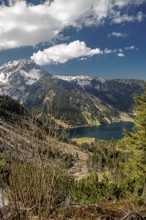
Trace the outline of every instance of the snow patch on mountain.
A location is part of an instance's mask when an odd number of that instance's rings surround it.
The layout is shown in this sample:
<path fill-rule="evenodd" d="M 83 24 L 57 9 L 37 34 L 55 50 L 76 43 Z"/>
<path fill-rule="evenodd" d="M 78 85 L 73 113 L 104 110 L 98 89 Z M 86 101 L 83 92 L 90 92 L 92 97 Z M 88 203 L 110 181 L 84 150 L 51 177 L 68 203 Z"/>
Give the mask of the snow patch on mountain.
<path fill-rule="evenodd" d="M 40 70 L 33 68 L 35 69 L 33 69 L 28 72 L 24 71 L 25 70 L 20 70 L 20 73 L 22 77 L 24 77 L 25 82 L 27 85 L 31 85 L 41 78 L 41 75 Z"/>
<path fill-rule="evenodd" d="M 62 80 L 71 81 L 85 80 L 92 80 L 93 78 L 89 76 L 79 75 L 81 76 L 66 76 L 56 75 L 55 77 L 62 79 Z"/>
<path fill-rule="evenodd" d="M 86 86 L 91 86 L 91 82 L 94 80 L 98 80 L 96 81 L 103 83 L 105 82 L 105 79 L 99 78 L 98 77 L 86 76 L 82 75 L 78 76 L 65 76 L 57 75 L 54 77 L 56 77 L 69 82 L 74 82 L 81 86 L 83 88 Z"/>
<path fill-rule="evenodd" d="M 6 73 L 2 72 L 0 74 L 0 83 L 5 84 L 7 84 L 9 80 L 9 76 L 12 74 L 10 72 Z"/>

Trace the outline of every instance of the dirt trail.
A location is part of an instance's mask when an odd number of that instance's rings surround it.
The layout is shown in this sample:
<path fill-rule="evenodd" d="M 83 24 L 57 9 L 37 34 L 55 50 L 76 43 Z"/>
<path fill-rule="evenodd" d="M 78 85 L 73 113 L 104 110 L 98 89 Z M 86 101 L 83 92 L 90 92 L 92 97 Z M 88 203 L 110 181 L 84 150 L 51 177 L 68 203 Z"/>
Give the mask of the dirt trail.
<path fill-rule="evenodd" d="M 62 143 L 58 142 L 57 146 L 61 149 L 68 153 L 71 153 L 73 155 L 78 155 L 78 159 L 75 163 L 73 167 L 70 169 L 70 173 L 73 174 L 76 180 L 79 180 L 85 177 L 89 174 L 88 170 L 87 165 L 88 154 L 84 152 L 80 151 L 80 149 L 76 146 L 70 144 Z"/>

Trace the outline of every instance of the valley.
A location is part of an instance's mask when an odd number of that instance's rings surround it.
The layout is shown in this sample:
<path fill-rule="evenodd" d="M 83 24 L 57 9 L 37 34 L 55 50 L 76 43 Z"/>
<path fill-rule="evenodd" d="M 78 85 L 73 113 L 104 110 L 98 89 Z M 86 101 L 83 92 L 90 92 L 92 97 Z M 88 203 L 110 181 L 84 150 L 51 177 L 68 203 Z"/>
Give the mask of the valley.
<path fill-rule="evenodd" d="M 3 214 L 6 207 L 12 220 L 21 219 L 20 214 L 25 220 L 32 216 L 38 219 L 38 216 L 45 216 L 44 219 L 59 219 L 59 215 L 64 219 L 76 219 L 76 216 L 80 216 L 77 219 L 84 219 L 82 211 L 87 209 L 89 219 L 92 219 L 94 207 L 99 203 L 99 209 L 94 216 L 103 216 L 103 213 L 107 213 L 105 202 L 112 203 L 115 201 L 117 206 L 122 199 L 128 200 L 128 196 L 137 193 L 144 189 L 127 175 L 127 170 L 131 165 L 126 162 L 127 156 L 123 150 L 131 137 L 137 140 L 139 134 L 136 129 L 132 132 L 132 127 L 138 129 L 135 124 L 135 118 L 137 114 L 133 115 L 133 110 L 135 107 L 133 95 L 137 94 L 137 98 L 141 97 L 143 81 L 139 80 L 104 80 L 100 78 L 84 76 L 70 77 L 55 76 L 48 73 L 30 59 L 11 62 L 0 67 L 0 186 L 3 191 L 0 196 L 0 214 L 7 218 L 7 214 Z M 132 151 L 135 161 L 130 161 L 134 167 L 131 171 L 131 175 L 138 175 L 141 183 L 141 171 L 135 171 L 138 162 L 136 154 L 143 155 L 139 149 L 127 148 L 127 151 Z M 74 139 L 66 137 L 66 130 L 62 133 L 55 132 L 59 128 L 64 129 L 71 129 Z M 112 214 L 109 215 L 119 217 L 119 212 L 113 211 L 111 206 Z M 127 127 L 128 131 L 123 134 L 123 127 Z M 124 215 L 121 207 L 120 218 L 122 219 Z M 130 189 L 128 184 L 130 183 L 134 192 Z M 123 182 L 123 176 L 126 172 L 126 177 Z M 138 197 L 143 201 L 143 195 Z M 70 208 L 74 210 L 74 213 L 70 212 Z M 142 156 L 140 167 L 143 162 Z M 137 111 L 141 110 L 140 106 Z"/>
<path fill-rule="evenodd" d="M 146 220 L 146 39 L 146 0 L 28 0 L 0 0 L 0 220 Z"/>

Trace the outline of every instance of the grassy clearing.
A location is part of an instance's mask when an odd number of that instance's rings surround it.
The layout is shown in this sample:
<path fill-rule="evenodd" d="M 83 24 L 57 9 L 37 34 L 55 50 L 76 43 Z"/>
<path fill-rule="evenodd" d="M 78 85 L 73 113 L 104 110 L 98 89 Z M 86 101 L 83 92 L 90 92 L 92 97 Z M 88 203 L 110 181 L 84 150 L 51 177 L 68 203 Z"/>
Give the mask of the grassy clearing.
<path fill-rule="evenodd" d="M 124 122 L 124 121 L 127 122 L 134 122 L 134 118 L 130 116 L 130 115 L 125 113 L 121 113 L 120 116 L 120 120 Z"/>
<path fill-rule="evenodd" d="M 74 138 L 70 140 L 77 142 L 76 143 L 80 145 L 81 144 L 86 143 L 90 144 L 95 142 L 95 138 L 83 137 L 85 138 Z"/>
<path fill-rule="evenodd" d="M 58 126 L 62 126 L 64 128 L 70 128 L 71 126 L 64 122 L 60 120 L 55 118 L 56 117 L 51 116 L 51 119 L 55 121 Z"/>

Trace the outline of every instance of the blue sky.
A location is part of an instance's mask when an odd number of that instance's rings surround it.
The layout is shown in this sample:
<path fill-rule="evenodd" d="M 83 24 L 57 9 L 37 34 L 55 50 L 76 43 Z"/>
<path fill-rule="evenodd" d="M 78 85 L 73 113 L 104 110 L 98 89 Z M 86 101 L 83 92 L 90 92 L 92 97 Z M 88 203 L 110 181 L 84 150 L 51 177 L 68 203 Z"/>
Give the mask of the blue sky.
<path fill-rule="evenodd" d="M 1 3 L 0 10 L 0 64 L 13 60 L 29 57 L 53 74 L 68 75 L 93 75 L 105 78 L 133 78 L 146 79 L 146 0 L 70 0 L 58 0 L 42 2 L 35 0 L 30 2 L 10 0 Z"/>

